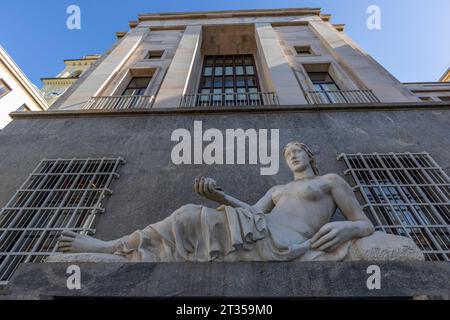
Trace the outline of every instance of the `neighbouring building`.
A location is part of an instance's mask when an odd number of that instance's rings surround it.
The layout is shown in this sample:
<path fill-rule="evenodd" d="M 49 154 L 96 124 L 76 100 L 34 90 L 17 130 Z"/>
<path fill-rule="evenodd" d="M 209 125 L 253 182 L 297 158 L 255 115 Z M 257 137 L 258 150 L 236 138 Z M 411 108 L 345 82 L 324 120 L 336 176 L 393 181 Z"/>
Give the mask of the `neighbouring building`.
<path fill-rule="evenodd" d="M 95 297 L 129 296 L 138 297 L 399 297 L 410 298 L 422 296 L 450 299 L 450 115 L 448 99 L 450 88 L 446 83 L 402 84 L 345 34 L 344 25 L 331 23 L 331 17 L 314 8 L 144 14 L 130 24 L 130 31 L 117 33 L 117 42 L 45 112 L 14 112 L 14 121 L 0 133 L 0 181 L 0 275 L 5 295 L 47 298 L 76 296 Z M 108 240 L 120 237 L 162 219 L 186 203 L 202 203 L 214 207 L 191 192 L 193 180 L 200 175 L 214 177 L 223 189 L 245 201 L 255 203 L 269 188 L 289 182 L 292 174 L 283 163 L 281 148 L 279 174 L 260 175 L 260 165 L 244 163 L 239 165 L 215 164 L 207 165 L 197 159 L 193 164 L 174 164 L 171 157 L 173 147 L 172 134 L 176 129 L 185 129 L 194 135 L 194 124 L 201 122 L 204 130 L 215 128 L 223 132 L 229 129 L 278 129 L 280 148 L 292 140 L 305 142 L 316 153 L 320 173 L 339 173 L 351 184 L 366 213 L 378 230 L 412 238 L 425 256 L 426 262 L 395 261 L 379 263 L 384 281 L 381 290 L 366 290 L 367 263 L 348 262 L 334 263 L 288 263 L 134 264 L 122 265 L 101 263 L 83 265 L 84 290 L 70 292 L 66 287 L 66 265 L 45 263 L 43 259 L 54 252 L 61 230 L 70 230 Z M 334 219 L 343 219 L 338 210 Z"/>
<path fill-rule="evenodd" d="M 48 78 L 42 78 L 41 81 L 43 82 L 44 86 L 41 91 L 42 91 L 47 102 L 50 106 L 85 73 L 100 57 L 100 55 L 87 55 L 79 59 L 72 59 L 64 60 L 65 67 L 56 77 Z"/>
<path fill-rule="evenodd" d="M 450 82 L 450 66 L 447 70 L 442 76 L 439 81 L 444 82 Z"/>
<path fill-rule="evenodd" d="M 0 130 L 2 129 L 12 120 L 9 115 L 10 112 L 20 109 L 26 111 L 43 111 L 48 109 L 48 105 L 43 98 L 40 92 L 31 82 L 8 54 L 3 47 L 0 46 Z"/>
<path fill-rule="evenodd" d="M 450 101 L 450 67 L 441 77 L 438 82 L 429 82 L 407 83 L 403 83 L 407 88 L 421 99 L 421 101 L 427 102 L 428 101 Z"/>

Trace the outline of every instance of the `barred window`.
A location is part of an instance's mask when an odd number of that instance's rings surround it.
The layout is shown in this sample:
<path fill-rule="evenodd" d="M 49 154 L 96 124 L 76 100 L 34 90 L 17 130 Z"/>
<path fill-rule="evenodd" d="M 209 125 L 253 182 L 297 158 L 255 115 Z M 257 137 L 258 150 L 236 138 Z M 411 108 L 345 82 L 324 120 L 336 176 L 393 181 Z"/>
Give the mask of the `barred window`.
<path fill-rule="evenodd" d="M 355 189 L 363 199 L 365 203 L 364 208 L 367 214 L 378 230 L 388 233 L 408 237 L 415 241 L 424 254 L 427 260 L 450 261 L 450 179 L 441 168 L 428 153 L 411 153 L 359 154 L 341 154 L 339 159 L 344 161 L 348 169 L 345 174 L 350 174 L 356 185 Z"/>
<path fill-rule="evenodd" d="M 102 202 L 105 197 L 111 194 L 110 186 L 113 179 L 119 177 L 118 172 L 119 166 L 125 161 L 121 158 L 103 158 L 95 159 L 90 158 L 86 159 L 43 159 L 0 212 L 0 284 L 6 284 L 21 263 L 34 262 L 41 262 L 49 255 L 56 251 L 56 245 L 62 230 L 69 230 L 84 234 L 92 234 L 96 231 L 92 228 L 95 219 L 98 214 L 103 212 Z"/>

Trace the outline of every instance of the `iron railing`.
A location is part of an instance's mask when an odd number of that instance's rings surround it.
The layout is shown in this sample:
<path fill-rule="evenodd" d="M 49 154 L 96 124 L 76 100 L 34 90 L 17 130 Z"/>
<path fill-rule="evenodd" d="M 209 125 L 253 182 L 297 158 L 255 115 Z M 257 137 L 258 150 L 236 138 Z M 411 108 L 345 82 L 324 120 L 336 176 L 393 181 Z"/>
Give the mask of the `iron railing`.
<path fill-rule="evenodd" d="M 307 91 L 307 99 L 310 104 L 339 104 L 378 103 L 381 101 L 375 96 L 371 90 L 344 90 L 346 91 L 339 90 L 334 91 Z"/>
<path fill-rule="evenodd" d="M 88 102 L 83 106 L 83 109 L 103 109 L 110 110 L 133 109 L 147 109 L 152 108 L 155 98 L 154 96 L 141 96 L 138 95 L 134 96 L 99 96 L 90 98 Z"/>
<path fill-rule="evenodd" d="M 180 107 L 198 107 L 241 106 L 250 106 L 273 105 L 279 105 L 279 101 L 277 95 L 273 92 L 252 92 L 238 93 L 235 92 L 231 93 L 211 93 L 205 94 L 201 93 L 193 94 L 185 94 L 181 100 Z"/>

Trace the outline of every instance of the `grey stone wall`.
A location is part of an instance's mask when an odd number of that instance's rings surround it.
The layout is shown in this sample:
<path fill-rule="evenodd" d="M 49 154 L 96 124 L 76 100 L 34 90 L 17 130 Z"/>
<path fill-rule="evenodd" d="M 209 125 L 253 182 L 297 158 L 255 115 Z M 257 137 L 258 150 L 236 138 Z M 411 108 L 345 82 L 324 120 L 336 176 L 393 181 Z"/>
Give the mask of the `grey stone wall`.
<path fill-rule="evenodd" d="M 176 143 L 171 141 L 171 133 L 178 128 L 186 128 L 192 132 L 194 120 L 202 120 L 204 129 L 215 128 L 222 130 L 235 128 L 280 129 L 280 147 L 292 140 L 298 140 L 306 143 L 316 152 L 320 173 L 336 172 L 342 175 L 345 168 L 344 164 L 335 160 L 339 153 L 372 152 L 429 152 L 438 163 L 449 173 L 450 151 L 450 111 L 443 109 L 423 110 L 344 112 L 312 112 L 290 111 L 276 113 L 262 112 L 210 113 L 206 114 L 192 113 L 145 114 L 133 116 L 49 117 L 16 119 L 0 133 L 0 206 L 4 206 L 42 158 L 124 157 L 127 162 L 120 170 L 121 177 L 112 184 L 114 194 L 104 202 L 107 211 L 96 220 L 97 237 L 107 239 L 119 237 L 164 218 L 183 204 L 196 203 L 214 206 L 193 193 L 192 182 L 197 175 L 212 176 L 229 193 L 245 201 L 255 202 L 273 185 L 286 183 L 292 178 L 280 154 L 280 170 L 277 176 L 260 176 L 260 165 L 174 165 L 171 161 L 171 150 Z"/>

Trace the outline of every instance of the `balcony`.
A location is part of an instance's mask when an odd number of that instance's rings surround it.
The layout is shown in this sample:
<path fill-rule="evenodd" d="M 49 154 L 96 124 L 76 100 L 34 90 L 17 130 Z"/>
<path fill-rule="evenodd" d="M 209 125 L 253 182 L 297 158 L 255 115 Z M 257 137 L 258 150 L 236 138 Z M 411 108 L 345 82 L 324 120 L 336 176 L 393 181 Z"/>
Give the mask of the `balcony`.
<path fill-rule="evenodd" d="M 338 90 L 336 91 L 307 91 L 306 93 L 307 99 L 310 104 L 357 104 L 376 103 L 380 103 L 379 99 L 375 96 L 371 90 L 348 90 L 344 91 Z"/>
<path fill-rule="evenodd" d="M 192 94 L 185 94 L 181 100 L 180 107 L 212 107 L 235 106 L 251 106 L 274 105 L 280 105 L 277 95 L 273 92 L 252 92 L 238 93 L 234 92 L 232 93 L 212 93 L 206 94 L 202 93 Z"/>
<path fill-rule="evenodd" d="M 136 95 L 134 96 L 105 96 L 93 97 L 84 105 L 82 109 L 99 110 L 112 110 L 135 109 L 148 109 L 152 108 L 155 98 L 154 96 L 142 96 Z"/>

